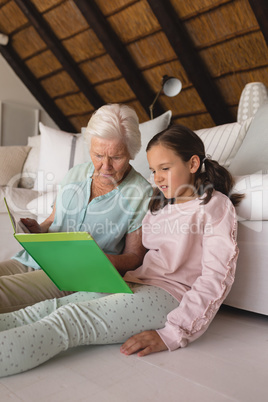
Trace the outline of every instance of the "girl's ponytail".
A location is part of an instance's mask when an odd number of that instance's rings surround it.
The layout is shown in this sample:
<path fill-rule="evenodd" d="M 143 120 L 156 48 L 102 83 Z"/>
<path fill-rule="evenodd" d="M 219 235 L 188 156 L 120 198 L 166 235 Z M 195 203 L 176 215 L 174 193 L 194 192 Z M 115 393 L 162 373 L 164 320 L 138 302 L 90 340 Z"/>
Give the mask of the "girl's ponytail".
<path fill-rule="evenodd" d="M 200 196 L 206 193 L 206 195 L 203 201 L 204 204 L 208 203 L 211 198 L 213 190 L 216 190 L 224 194 L 229 197 L 234 206 L 236 206 L 240 203 L 244 196 L 243 194 L 231 194 L 232 190 L 235 183 L 234 179 L 230 172 L 222 166 L 216 161 L 209 158 L 210 157 L 205 157 L 201 162 L 199 169 L 196 174 L 195 182 L 195 186 L 197 191 Z"/>

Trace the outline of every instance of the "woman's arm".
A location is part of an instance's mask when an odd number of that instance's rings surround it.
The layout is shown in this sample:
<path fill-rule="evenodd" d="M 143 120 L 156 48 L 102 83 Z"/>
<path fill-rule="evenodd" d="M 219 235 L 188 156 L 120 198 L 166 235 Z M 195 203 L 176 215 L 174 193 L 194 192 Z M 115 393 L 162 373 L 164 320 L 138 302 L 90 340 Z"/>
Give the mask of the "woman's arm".
<path fill-rule="evenodd" d="M 53 208 L 53 210 L 51 214 L 45 221 L 40 224 L 41 229 L 43 233 L 46 233 L 53 222 L 55 217 L 56 207 L 56 203 L 55 201 Z"/>
<path fill-rule="evenodd" d="M 136 269 L 142 264 L 144 256 L 147 251 L 142 244 L 142 230 L 140 227 L 139 229 L 126 235 L 125 247 L 121 255 L 115 255 L 107 254 L 107 256 L 112 263 L 121 275 L 124 275 L 127 271 Z"/>

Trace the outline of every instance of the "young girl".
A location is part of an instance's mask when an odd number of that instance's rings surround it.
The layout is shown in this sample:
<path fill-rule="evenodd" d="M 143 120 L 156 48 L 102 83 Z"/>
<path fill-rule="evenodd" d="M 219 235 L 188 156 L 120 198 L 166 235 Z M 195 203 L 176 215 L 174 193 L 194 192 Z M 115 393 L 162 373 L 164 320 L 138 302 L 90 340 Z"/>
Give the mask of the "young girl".
<path fill-rule="evenodd" d="M 48 300 L 15 312 L 0 315 L 0 376 L 15 374 L 37 366 L 68 348 L 80 345 L 122 343 L 121 352 L 127 355 L 137 352 L 140 357 L 150 353 L 165 350 L 173 350 L 185 346 L 205 332 L 233 284 L 238 251 L 236 241 L 236 215 L 234 207 L 240 202 L 241 195 L 230 194 L 234 183 L 230 173 L 215 161 L 206 157 L 203 143 L 195 133 L 185 127 L 176 125 L 157 135 L 148 143 L 147 156 L 156 186 L 148 212 L 143 221 L 143 244 L 147 251 L 142 266 L 135 270 L 127 272 L 124 278 L 132 288 L 134 294 L 101 294 L 81 292 L 58 299 Z"/>

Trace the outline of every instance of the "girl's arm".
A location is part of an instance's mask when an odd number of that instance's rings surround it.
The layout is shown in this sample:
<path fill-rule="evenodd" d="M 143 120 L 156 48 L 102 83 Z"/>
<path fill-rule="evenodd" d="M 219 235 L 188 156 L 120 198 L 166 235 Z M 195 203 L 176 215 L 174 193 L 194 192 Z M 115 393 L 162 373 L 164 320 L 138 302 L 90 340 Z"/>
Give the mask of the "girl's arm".
<path fill-rule="evenodd" d="M 165 328 L 156 331 L 170 350 L 174 350 L 180 347 L 185 347 L 188 343 L 193 341 L 202 335 L 206 330 L 212 321 L 222 303 L 227 296 L 233 284 L 238 254 L 238 250 L 236 240 L 236 235 L 237 223 L 235 210 L 229 199 L 225 209 L 224 215 L 217 221 L 213 223 L 212 229 L 209 234 L 204 233 L 203 240 L 202 274 L 196 280 L 190 290 L 185 293 L 179 306 L 168 314 Z"/>
<path fill-rule="evenodd" d="M 137 356 L 142 357 L 152 353 L 163 351 L 168 349 L 166 345 L 156 331 L 152 330 L 150 331 L 145 331 L 139 334 L 133 336 L 126 341 L 120 348 L 120 352 L 126 355 L 128 355 L 139 352 Z"/>

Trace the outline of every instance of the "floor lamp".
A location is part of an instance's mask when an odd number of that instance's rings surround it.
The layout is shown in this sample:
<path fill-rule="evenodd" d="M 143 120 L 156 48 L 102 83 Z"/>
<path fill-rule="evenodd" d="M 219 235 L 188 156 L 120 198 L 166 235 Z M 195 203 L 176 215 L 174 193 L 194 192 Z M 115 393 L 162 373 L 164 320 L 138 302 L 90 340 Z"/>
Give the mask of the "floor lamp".
<path fill-rule="evenodd" d="M 163 90 L 163 93 L 169 97 L 173 97 L 179 94 L 182 88 L 182 84 L 180 80 L 177 78 L 164 75 L 162 78 L 162 83 L 161 87 L 159 91 L 156 95 L 152 103 L 149 107 L 150 113 L 150 118 L 153 119 L 153 110 L 155 103 L 157 100 L 162 90 Z"/>

